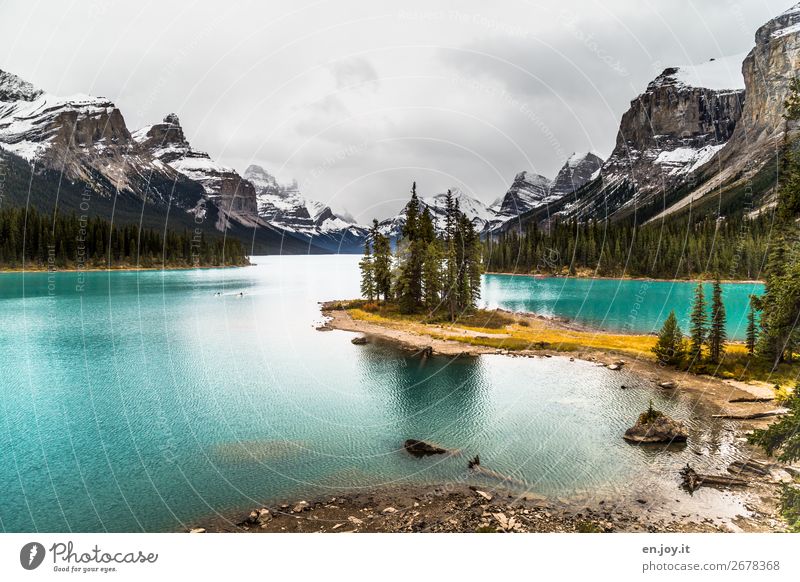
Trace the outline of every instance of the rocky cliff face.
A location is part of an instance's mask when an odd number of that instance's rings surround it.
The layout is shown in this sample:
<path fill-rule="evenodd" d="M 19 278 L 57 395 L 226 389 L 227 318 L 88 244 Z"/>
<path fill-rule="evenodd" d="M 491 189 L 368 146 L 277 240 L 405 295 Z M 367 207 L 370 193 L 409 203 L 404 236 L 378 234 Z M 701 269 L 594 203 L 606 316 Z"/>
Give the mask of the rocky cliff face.
<path fill-rule="evenodd" d="M 695 172 L 713 159 L 731 137 L 741 117 L 745 91 L 738 88 L 726 89 L 692 86 L 689 82 L 702 82 L 703 74 L 688 74 L 697 72 L 692 68 L 676 68 L 667 69 L 649 84 L 645 92 L 631 102 L 631 106 L 622 118 L 615 148 L 600 172 L 601 180 L 592 191 L 586 192 L 564 210 L 563 214 L 581 217 L 608 218 L 626 214 L 649 204 L 686 183 Z M 710 63 L 702 68 L 721 68 L 728 63 Z M 730 84 L 736 84 L 736 79 L 730 79 Z"/>
<path fill-rule="evenodd" d="M 603 164 L 603 160 L 591 151 L 583 154 L 573 154 L 559 171 L 550 188 L 550 194 L 558 197 L 562 197 L 573 193 L 598 176 L 598 174 Z"/>
<path fill-rule="evenodd" d="M 670 204 L 652 219 L 659 219 L 685 208 L 688 204 L 713 198 L 723 201 L 731 197 L 739 196 L 738 205 L 752 208 L 753 213 L 773 204 L 776 181 L 770 170 L 777 165 L 777 158 L 787 130 L 795 135 L 796 127 L 788 127 L 783 117 L 785 100 L 789 94 L 789 85 L 800 67 L 800 3 L 758 28 L 755 37 L 755 46 L 744 59 L 742 70 L 746 96 L 740 117 L 730 138 L 720 152 L 715 163 L 706 165 L 693 176 L 697 185 L 678 201 Z"/>
<path fill-rule="evenodd" d="M 194 212 L 203 194 L 196 186 L 156 160 L 133 141 L 119 109 L 108 99 L 84 95 L 61 97 L 48 94 L 12 74 L 0 71 L 0 147 L 42 168 L 61 172 L 68 180 L 85 182 L 92 192 L 108 197 L 119 194 L 154 204 L 171 204 Z"/>
<path fill-rule="evenodd" d="M 193 149 L 186 138 L 177 116 L 173 113 L 166 116 L 162 122 L 137 130 L 133 135 L 133 140 L 155 157 L 183 175 L 201 184 L 207 197 L 211 200 L 225 213 L 244 223 L 256 225 L 258 214 L 255 186 L 244 179 L 232 168 L 227 167 L 212 160 L 207 153 Z"/>
<path fill-rule="evenodd" d="M 518 216 L 534 208 L 552 201 L 550 190 L 551 186 L 551 180 L 534 172 L 524 171 L 516 175 L 508 191 L 497 201 L 491 206 L 492 210 L 499 215 L 510 217 Z"/>
<path fill-rule="evenodd" d="M 273 225 L 305 237 L 324 247 L 332 250 L 349 252 L 355 250 L 361 250 L 367 235 L 367 228 L 348 221 L 336 215 L 326 204 L 303 197 L 295 180 L 290 184 L 282 184 L 261 166 L 251 164 L 243 175 L 255 187 L 259 217 Z"/>

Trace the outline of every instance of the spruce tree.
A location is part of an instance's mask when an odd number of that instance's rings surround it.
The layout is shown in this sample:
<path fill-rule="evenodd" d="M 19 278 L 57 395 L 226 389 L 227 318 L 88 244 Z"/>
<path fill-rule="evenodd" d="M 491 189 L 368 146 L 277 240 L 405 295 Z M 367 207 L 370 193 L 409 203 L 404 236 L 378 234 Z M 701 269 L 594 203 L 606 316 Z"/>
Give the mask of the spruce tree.
<path fill-rule="evenodd" d="M 378 230 L 378 220 L 373 220 L 373 225 L 370 231 L 370 236 L 373 246 L 373 267 L 376 297 L 379 298 L 382 294 L 384 301 L 389 300 L 391 293 L 391 268 L 392 264 L 391 255 L 391 247 L 389 239 Z"/>
<path fill-rule="evenodd" d="M 362 296 L 368 300 L 373 301 L 375 297 L 376 291 L 374 265 L 373 259 L 370 248 L 370 241 L 366 240 L 364 247 L 364 255 L 359 264 L 361 275 L 361 283 L 360 288 Z"/>
<path fill-rule="evenodd" d="M 658 360 L 663 365 L 679 365 L 685 356 L 685 341 L 676 316 L 673 309 L 666 319 L 659 333 L 656 344 L 652 349 Z"/>
<path fill-rule="evenodd" d="M 423 272 L 423 287 L 424 303 L 431 312 L 435 311 L 440 305 L 443 281 L 442 268 L 443 255 L 440 241 L 436 240 L 432 240 L 427 245 L 424 261 Z"/>
<path fill-rule="evenodd" d="M 758 334 L 756 322 L 756 311 L 751 300 L 751 302 L 748 314 L 748 321 L 746 333 L 746 346 L 748 354 L 753 355 L 755 351 L 755 347 L 758 340 Z"/>
<path fill-rule="evenodd" d="M 707 332 L 707 322 L 706 303 L 704 295 L 703 283 L 698 283 L 695 289 L 695 297 L 693 303 L 690 320 L 690 342 L 689 351 L 690 363 L 700 363 L 703 357 L 702 348 L 706 340 Z"/>
<path fill-rule="evenodd" d="M 450 321 L 455 321 L 457 310 L 457 299 L 458 255 L 456 245 L 458 204 L 453 199 L 452 193 L 449 189 L 446 195 L 445 218 L 444 247 L 443 288 L 442 293 Z"/>
<path fill-rule="evenodd" d="M 721 283 L 717 277 L 713 284 L 711 312 L 711 317 L 708 335 L 708 344 L 710 361 L 715 364 L 719 363 L 725 351 L 725 346 L 727 338 L 726 329 L 726 314 L 724 304 L 722 300 L 722 288 Z"/>
<path fill-rule="evenodd" d="M 396 284 L 399 307 L 403 313 L 412 313 L 418 310 L 422 304 L 422 281 L 424 257 L 427 245 L 422 239 L 420 229 L 422 218 L 419 200 L 416 193 L 416 183 L 413 182 L 411 192 L 411 199 L 405 209 L 405 223 L 402 230 L 402 237 L 398 244 L 397 255 L 398 259 L 397 280 Z"/>

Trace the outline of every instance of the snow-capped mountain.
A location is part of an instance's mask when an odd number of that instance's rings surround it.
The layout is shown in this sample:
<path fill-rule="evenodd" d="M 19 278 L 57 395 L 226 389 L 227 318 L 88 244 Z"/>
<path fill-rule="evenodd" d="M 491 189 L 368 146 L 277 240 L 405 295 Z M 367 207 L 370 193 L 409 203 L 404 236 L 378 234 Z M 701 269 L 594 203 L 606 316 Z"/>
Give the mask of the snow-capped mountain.
<path fill-rule="evenodd" d="M 472 222 L 477 232 L 481 233 L 498 224 L 503 218 L 494 210 L 488 207 L 481 201 L 464 193 L 461 189 L 454 187 L 450 189 L 454 201 L 458 203 L 460 209 Z M 436 194 L 432 196 L 420 198 L 420 205 L 429 209 L 436 229 L 439 234 L 444 232 L 446 217 L 446 192 Z M 379 229 L 381 233 L 394 239 L 399 237 L 405 224 L 405 206 L 402 211 L 395 216 L 380 222 Z"/>
<path fill-rule="evenodd" d="M 586 184 L 599 176 L 599 172 L 603 164 L 603 160 L 598 156 L 591 152 L 581 153 L 573 153 L 567 160 L 560 170 L 550 186 L 550 197 L 561 197 L 573 193 Z"/>
<path fill-rule="evenodd" d="M 541 175 L 528 171 L 523 171 L 516 175 L 512 184 L 506 194 L 494 203 L 491 208 L 496 214 L 512 218 L 551 201 L 550 194 L 551 180 Z"/>
<path fill-rule="evenodd" d="M 367 228 L 354 223 L 334 213 L 331 208 L 322 202 L 307 199 L 302 196 L 296 181 L 289 184 L 282 184 L 261 166 L 251 164 L 243 175 L 255 188 L 259 216 L 264 220 L 287 231 L 307 237 L 329 248 L 342 251 L 362 247 L 367 235 Z"/>
<path fill-rule="evenodd" d="M 233 168 L 227 167 L 213 160 L 207 153 L 193 149 L 186 138 L 178 117 L 174 112 L 166 116 L 162 122 L 139 129 L 132 134 L 132 139 L 155 158 L 190 179 L 202 185 L 207 199 L 213 201 L 223 212 L 225 220 L 233 218 L 245 226 L 266 226 L 258 219 L 255 189 L 251 183 L 241 177 Z"/>
<path fill-rule="evenodd" d="M 527 171 L 518 173 L 506 194 L 495 202 L 490 208 L 497 216 L 489 226 L 489 230 L 504 230 L 519 225 L 519 218 L 538 209 L 546 210 L 566 202 L 572 194 L 589 182 L 597 178 L 604 161 L 592 152 L 574 153 L 566 160 L 553 181 L 542 175 Z"/>
<path fill-rule="evenodd" d="M 740 57 L 713 60 L 698 66 L 672 67 L 666 69 L 649 83 L 645 91 L 631 102 L 630 108 L 622 117 L 615 147 L 611 155 L 600 167 L 592 160 L 596 168 L 592 176 L 582 175 L 584 183 L 575 189 L 575 195 L 564 197 L 550 208 L 547 213 L 531 211 L 523 221 L 545 222 L 554 216 L 603 219 L 623 217 L 652 205 L 684 187 L 702 169 L 708 166 L 731 138 L 742 114 L 745 93 L 741 86 L 743 82 L 735 63 Z"/>
<path fill-rule="evenodd" d="M 136 145 L 132 139 L 120 110 L 107 98 L 84 95 L 76 95 L 65 97 L 51 95 L 10 73 L 0 70 L 0 148 L 21 158 L 41 169 L 57 171 L 72 181 L 85 181 L 89 187 L 89 191 L 107 198 L 119 195 L 158 204 L 170 204 L 191 212 L 195 209 L 202 196 L 202 191 Z"/>
<path fill-rule="evenodd" d="M 176 116 L 169 116 L 162 122 L 131 134 L 119 109 L 109 99 L 87 95 L 59 96 L 50 94 L 8 72 L 0 71 L 0 160 L 4 172 L 13 171 L 16 185 L 28 183 L 37 187 L 24 191 L 17 187 L 5 189 L 4 200 L 7 204 L 32 204 L 44 212 L 63 211 L 112 218 L 116 224 L 131 223 L 162 228 L 167 224 L 178 229 L 198 229 L 207 234 L 225 232 L 242 240 L 256 252 L 269 253 L 321 252 L 326 250 L 258 218 L 254 187 L 232 170 L 215 163 L 209 156 L 190 147 Z"/>

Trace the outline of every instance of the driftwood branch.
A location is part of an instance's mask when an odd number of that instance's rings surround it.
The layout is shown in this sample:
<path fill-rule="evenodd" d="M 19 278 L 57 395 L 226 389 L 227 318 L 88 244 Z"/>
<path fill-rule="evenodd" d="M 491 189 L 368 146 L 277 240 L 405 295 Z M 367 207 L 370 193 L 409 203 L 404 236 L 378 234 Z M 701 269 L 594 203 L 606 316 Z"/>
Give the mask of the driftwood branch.
<path fill-rule="evenodd" d="M 699 474 L 688 464 L 680 471 L 683 481 L 683 486 L 691 493 L 701 486 L 724 487 L 743 487 L 747 486 L 747 482 L 737 478 L 719 475 L 709 475 Z"/>
<path fill-rule="evenodd" d="M 513 483 L 519 485 L 526 485 L 523 481 L 514 477 L 508 475 L 504 475 L 493 470 L 481 467 L 479 455 L 477 455 L 468 461 L 468 468 L 473 471 L 502 481 Z"/>
<path fill-rule="evenodd" d="M 718 414 L 712 415 L 712 418 L 736 420 L 751 420 L 778 416 L 782 416 L 788 414 L 788 409 L 782 408 L 769 411 L 743 414 Z"/>

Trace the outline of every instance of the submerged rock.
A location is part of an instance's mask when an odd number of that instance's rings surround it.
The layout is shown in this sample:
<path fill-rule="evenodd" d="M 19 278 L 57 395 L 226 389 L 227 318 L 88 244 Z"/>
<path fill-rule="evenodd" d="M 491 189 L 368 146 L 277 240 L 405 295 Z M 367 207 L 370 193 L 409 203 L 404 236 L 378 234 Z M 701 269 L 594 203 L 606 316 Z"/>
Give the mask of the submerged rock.
<path fill-rule="evenodd" d="M 660 411 L 653 409 L 652 402 L 650 408 L 640 415 L 635 425 L 627 430 L 623 437 L 626 441 L 637 443 L 655 443 L 686 442 L 688 435 L 682 423 L 667 416 Z"/>
<path fill-rule="evenodd" d="M 368 341 L 366 337 L 356 337 L 351 340 L 351 344 L 358 345 L 364 345 L 368 343 Z"/>
<path fill-rule="evenodd" d="M 440 447 L 424 441 L 413 439 L 407 439 L 404 443 L 404 447 L 406 451 L 416 457 L 431 456 L 431 455 L 444 454 L 448 452 L 446 449 Z"/>
<path fill-rule="evenodd" d="M 673 381 L 662 381 L 658 383 L 659 388 L 669 389 L 673 389 L 677 388 L 677 383 Z"/>

